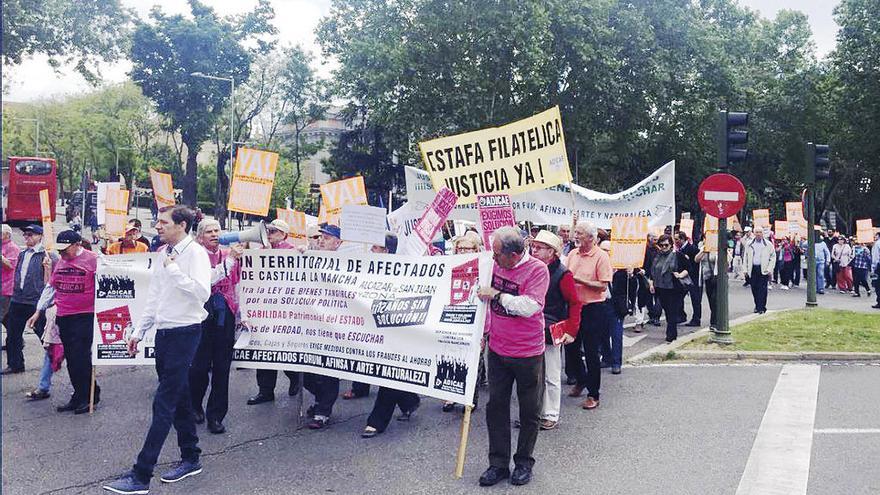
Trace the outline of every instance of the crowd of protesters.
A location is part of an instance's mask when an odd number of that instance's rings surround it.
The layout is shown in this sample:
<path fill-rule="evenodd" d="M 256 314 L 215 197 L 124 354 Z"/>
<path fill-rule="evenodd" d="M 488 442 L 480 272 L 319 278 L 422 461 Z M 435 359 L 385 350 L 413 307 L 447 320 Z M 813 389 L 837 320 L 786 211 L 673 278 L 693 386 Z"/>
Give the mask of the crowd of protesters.
<path fill-rule="evenodd" d="M 766 227 L 748 228 L 729 237 L 730 266 L 718 267 L 718 256 L 685 232 L 668 230 L 659 236 L 649 234 L 642 267 L 615 270 L 610 263 L 610 234 L 585 220 L 568 225 L 524 230 L 514 227 L 501 228 L 492 236 L 493 283 L 475 294 L 488 305 L 479 375 L 488 379 L 487 425 L 489 432 L 489 467 L 479 480 L 486 487 L 509 477 L 512 484 L 528 484 L 535 461 L 532 454 L 539 431 L 556 429 L 562 413 L 563 376 L 570 387 L 567 396 L 582 399 L 582 410 L 599 408 L 602 367 L 617 375 L 623 371 L 623 319 L 632 316 L 638 333 L 647 325 L 659 326 L 665 316 L 665 341 L 676 341 L 680 324 L 701 327 L 703 293 L 709 301 L 709 327 L 715 327 L 717 278 L 722 268 L 751 288 L 756 314 L 767 311 L 768 290 L 796 288 L 806 276 L 806 251 L 814 248 L 819 294 L 833 288 L 856 297 L 871 296 L 871 279 L 880 304 L 880 233 L 870 247 L 832 231 L 820 233 L 812 248 L 800 236 L 776 235 Z M 147 305 L 136 333 L 128 337 L 129 353 L 134 353 L 146 330 L 157 329 L 155 352 L 159 382 L 153 401 L 153 416 L 144 445 L 132 470 L 104 487 L 116 493 L 146 493 L 160 451 L 172 426 L 177 430 L 182 461 L 159 479 L 172 483 L 201 472 L 197 425 L 206 422 L 209 433 L 225 433 L 230 370 L 239 306 L 237 291 L 243 245 L 220 246 L 221 224 L 180 205 L 157 211 L 157 236 L 147 239 L 138 220 L 130 220 L 121 239 L 108 239 L 95 249 L 74 229 L 58 233 L 53 252 L 43 248 L 43 228 L 33 224 L 22 229 L 25 247 L 14 244 L 10 226 L 3 225 L 3 321 L 7 330 L 5 375 L 24 372 L 24 329 L 30 329 L 41 338 L 45 351 L 38 385 L 26 394 L 27 400 L 49 399 L 52 375 L 65 360 L 74 394 L 57 411 L 83 414 L 100 402 L 100 386 L 91 387 L 95 273 L 100 255 L 159 252 Z M 315 397 L 308 411 L 308 428 L 323 429 L 329 424 L 340 389 L 339 379 L 321 374 L 287 372 L 289 396 L 307 391 Z M 421 404 L 417 394 L 380 387 L 361 437 L 372 438 L 386 431 L 397 408 L 399 421 L 408 421 Z M 309 228 L 307 246 L 296 246 L 290 241 L 291 228 L 279 218 L 266 225 L 270 249 L 337 250 L 342 245 L 340 227 L 327 223 Z M 257 394 L 246 401 L 249 406 L 273 401 L 278 371 L 257 370 Z M 474 228 L 453 239 L 453 254 L 478 253 L 485 246 Z M 511 456 L 510 406 L 515 385 L 519 407 L 517 447 Z M 370 385 L 355 383 L 341 397 L 354 400 L 370 396 Z M 395 254 L 399 240 L 391 232 L 372 252 Z M 456 405 L 444 402 L 443 411 L 452 411 Z M 686 315 L 685 301 L 690 300 L 690 318 Z"/>

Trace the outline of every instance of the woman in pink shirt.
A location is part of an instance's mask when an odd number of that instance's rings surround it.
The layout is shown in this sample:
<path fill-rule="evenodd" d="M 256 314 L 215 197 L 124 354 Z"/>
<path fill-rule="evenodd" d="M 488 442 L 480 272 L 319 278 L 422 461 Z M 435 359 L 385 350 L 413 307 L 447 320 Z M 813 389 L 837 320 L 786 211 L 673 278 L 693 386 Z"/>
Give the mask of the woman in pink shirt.
<path fill-rule="evenodd" d="M 0 298 L 0 303 L 2 312 L 1 316 L 5 324 L 6 315 L 9 307 L 14 286 L 15 270 L 20 252 L 20 248 L 12 241 L 12 228 L 8 225 L 3 223 L 2 228 L 2 298 Z"/>

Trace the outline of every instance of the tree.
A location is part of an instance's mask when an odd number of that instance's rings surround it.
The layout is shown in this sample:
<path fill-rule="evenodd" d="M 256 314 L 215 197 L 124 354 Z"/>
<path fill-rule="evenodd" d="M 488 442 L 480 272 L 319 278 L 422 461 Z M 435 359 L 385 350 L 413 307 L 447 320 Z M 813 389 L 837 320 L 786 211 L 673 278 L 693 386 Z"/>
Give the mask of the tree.
<path fill-rule="evenodd" d="M 57 70 L 63 63 L 73 63 L 77 71 L 88 81 L 95 83 L 101 78 L 96 63 L 102 60 L 108 62 L 117 60 L 124 51 L 130 32 L 130 12 L 123 8 L 119 0 L 4 0 L 2 20 L 2 49 L 4 66 L 14 66 L 19 64 L 27 57 L 40 54 L 46 55 L 51 66 Z"/>
<path fill-rule="evenodd" d="M 337 144 L 331 151 L 330 157 L 323 161 L 323 169 L 335 179 L 340 179 L 360 175 L 364 177 L 364 182 L 370 204 L 377 205 L 383 204 L 387 200 L 388 192 L 402 189 L 405 185 L 404 168 L 395 163 L 392 153 L 384 142 L 382 129 L 375 127 L 363 127 L 342 134 Z"/>
<path fill-rule="evenodd" d="M 197 0 L 190 0 L 192 20 L 179 15 L 172 16 L 164 15 L 159 8 L 154 8 L 150 15 L 151 22 L 139 22 L 134 32 L 131 54 L 133 65 L 131 76 L 147 96 L 155 102 L 158 112 L 165 117 L 166 130 L 179 133 L 187 151 L 185 174 L 183 184 L 183 201 L 195 207 L 197 199 L 197 167 L 196 158 L 204 142 L 209 136 L 230 94 L 230 83 L 193 77 L 193 72 L 245 81 L 249 77 L 253 54 L 244 46 L 253 41 L 259 49 L 265 49 L 267 42 L 261 36 L 274 33 L 269 22 L 275 14 L 266 0 L 261 0 L 253 11 L 243 16 L 220 19 L 214 11 Z"/>

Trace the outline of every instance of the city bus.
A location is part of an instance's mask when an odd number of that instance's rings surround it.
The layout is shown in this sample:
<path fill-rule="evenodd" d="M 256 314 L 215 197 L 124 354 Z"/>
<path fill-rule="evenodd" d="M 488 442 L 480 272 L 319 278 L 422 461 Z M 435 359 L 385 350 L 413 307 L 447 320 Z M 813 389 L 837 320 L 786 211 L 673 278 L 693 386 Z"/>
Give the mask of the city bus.
<path fill-rule="evenodd" d="M 49 190 L 51 213 L 54 220 L 58 194 L 57 171 L 56 159 L 40 157 L 8 157 L 8 169 L 3 172 L 3 197 L 4 201 L 3 222 L 29 223 L 41 221 L 41 212 L 39 194 L 40 190 L 45 189 Z"/>

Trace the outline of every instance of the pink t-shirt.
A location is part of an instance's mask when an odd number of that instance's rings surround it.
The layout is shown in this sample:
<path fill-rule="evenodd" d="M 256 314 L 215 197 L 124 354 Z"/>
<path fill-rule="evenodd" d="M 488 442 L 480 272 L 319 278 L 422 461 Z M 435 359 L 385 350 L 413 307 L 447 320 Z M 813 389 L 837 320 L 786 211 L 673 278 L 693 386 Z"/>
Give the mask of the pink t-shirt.
<path fill-rule="evenodd" d="M 543 354 L 545 349 L 544 319 L 543 308 L 549 282 L 549 274 L 546 264 L 528 255 L 520 264 L 511 269 L 505 269 L 495 265 L 493 270 L 492 283 L 493 288 L 515 296 L 527 296 L 540 304 L 540 308 L 530 316 L 511 316 L 497 301 L 491 301 L 489 308 L 489 345 L 491 350 L 500 355 L 510 357 L 531 357 Z"/>
<path fill-rule="evenodd" d="M 50 283 L 55 289 L 55 303 L 57 307 L 57 317 L 94 312 L 95 286 L 95 276 L 98 257 L 96 253 L 83 249 L 81 253 L 71 260 L 59 259 L 51 276 Z"/>
<path fill-rule="evenodd" d="M 235 314 L 238 310 L 238 302 L 235 287 L 240 278 L 240 264 L 237 259 L 228 275 L 217 282 L 212 287 L 211 294 L 219 293 L 222 295 L 232 313 Z M 216 267 L 219 264 L 224 262 L 228 255 L 228 250 L 220 249 L 213 253 L 206 249 L 212 268 Z"/>
<path fill-rule="evenodd" d="M 6 268 L 6 265 L 2 266 L 2 289 L 2 296 L 11 296 L 14 288 L 15 270 L 18 261 L 18 257 L 21 249 L 10 239 L 2 242 L 2 255 L 9 260 L 12 266 L 11 268 Z"/>

